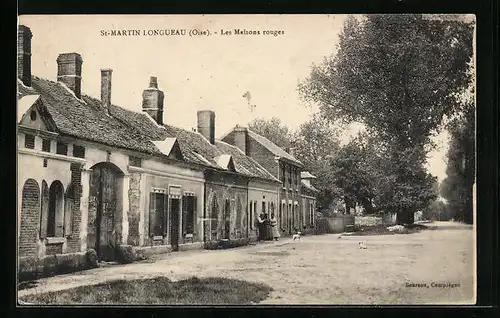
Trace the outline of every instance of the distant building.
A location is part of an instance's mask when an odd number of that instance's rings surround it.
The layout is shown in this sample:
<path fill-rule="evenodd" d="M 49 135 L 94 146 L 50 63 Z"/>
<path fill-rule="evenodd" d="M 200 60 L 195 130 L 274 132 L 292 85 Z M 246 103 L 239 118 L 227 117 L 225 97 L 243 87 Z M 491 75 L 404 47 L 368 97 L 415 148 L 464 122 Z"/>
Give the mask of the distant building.
<path fill-rule="evenodd" d="M 305 231 L 310 232 L 314 225 L 314 219 L 310 220 L 309 215 L 313 214 L 311 210 L 316 211 L 316 202 L 315 195 L 318 191 L 309 183 L 315 177 L 307 173 L 302 175 L 303 164 L 295 158 L 292 154 L 285 151 L 275 144 L 266 138 L 252 131 L 246 127 L 236 126 L 221 139 L 225 142 L 231 144 L 237 147 L 247 156 L 252 158 L 260 164 L 276 178 L 281 182 L 281 188 L 278 194 L 278 201 L 279 203 L 277 211 L 278 223 L 284 235 L 289 235 L 299 231 Z"/>

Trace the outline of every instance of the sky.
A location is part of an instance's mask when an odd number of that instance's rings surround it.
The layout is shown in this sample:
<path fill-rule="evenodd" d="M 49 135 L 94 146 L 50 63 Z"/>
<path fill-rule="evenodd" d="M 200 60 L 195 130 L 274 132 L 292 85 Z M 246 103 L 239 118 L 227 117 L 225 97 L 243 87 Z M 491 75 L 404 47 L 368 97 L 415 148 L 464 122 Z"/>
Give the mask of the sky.
<path fill-rule="evenodd" d="M 150 76 L 157 76 L 159 88 L 165 93 L 164 123 L 187 129 L 196 128 L 196 114 L 197 110 L 212 109 L 216 114 L 216 137 L 220 137 L 237 124 L 245 125 L 254 118 L 268 118 L 277 117 L 290 128 L 295 129 L 319 109 L 316 105 L 306 105 L 300 100 L 296 85 L 308 76 L 312 63 L 318 64 L 334 52 L 345 15 L 246 15 L 148 16 L 141 15 L 87 16 L 20 16 L 19 22 L 29 27 L 33 33 L 32 44 L 32 74 L 55 81 L 57 76 L 57 57 L 60 53 L 75 52 L 82 54 L 82 93 L 100 98 L 100 68 L 112 68 L 112 103 L 140 113 L 142 102 L 142 91 L 148 87 Z M 434 138 L 439 147 L 429 155 L 428 170 L 442 181 L 445 177 L 447 134 L 443 133 Z M 186 35 L 153 36 L 143 35 L 154 30 L 173 30 L 186 30 Z M 138 30 L 140 35 L 105 36 L 113 30 Z M 249 35 L 235 34 L 235 29 L 259 31 L 260 35 Z M 355 126 L 345 132 L 344 141 L 348 140 L 359 129 Z M 210 35 L 189 35 L 193 29 L 210 33 Z M 282 31 L 281 35 L 264 34 L 264 31 Z M 249 91 L 250 98 L 243 96 Z"/>

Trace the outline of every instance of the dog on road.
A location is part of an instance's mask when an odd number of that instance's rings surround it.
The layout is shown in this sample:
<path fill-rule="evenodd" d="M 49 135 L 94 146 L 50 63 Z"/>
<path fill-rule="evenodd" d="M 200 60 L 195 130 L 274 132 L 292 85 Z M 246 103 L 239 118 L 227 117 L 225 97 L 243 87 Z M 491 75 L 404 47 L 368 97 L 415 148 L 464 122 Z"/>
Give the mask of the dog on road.
<path fill-rule="evenodd" d="M 293 241 L 297 240 L 296 239 L 300 240 L 301 232 L 296 232 L 298 233 L 293 234 Z"/>
<path fill-rule="evenodd" d="M 360 241 L 358 242 L 359 248 L 360 249 L 367 249 L 366 243 L 364 241 Z"/>

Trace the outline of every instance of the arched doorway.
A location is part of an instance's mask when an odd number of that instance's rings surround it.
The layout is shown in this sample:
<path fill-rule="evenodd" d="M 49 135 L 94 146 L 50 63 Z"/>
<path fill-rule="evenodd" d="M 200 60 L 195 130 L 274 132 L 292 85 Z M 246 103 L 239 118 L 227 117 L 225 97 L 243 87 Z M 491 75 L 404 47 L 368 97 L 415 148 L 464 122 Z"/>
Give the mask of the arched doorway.
<path fill-rule="evenodd" d="M 91 168 L 90 181 L 88 227 L 87 246 L 96 250 L 99 261 L 115 261 L 115 255 L 117 242 L 116 223 L 116 216 L 120 207 L 118 203 L 119 198 L 118 191 L 118 184 L 120 177 L 124 175 L 119 168 L 110 163 L 98 163 Z"/>

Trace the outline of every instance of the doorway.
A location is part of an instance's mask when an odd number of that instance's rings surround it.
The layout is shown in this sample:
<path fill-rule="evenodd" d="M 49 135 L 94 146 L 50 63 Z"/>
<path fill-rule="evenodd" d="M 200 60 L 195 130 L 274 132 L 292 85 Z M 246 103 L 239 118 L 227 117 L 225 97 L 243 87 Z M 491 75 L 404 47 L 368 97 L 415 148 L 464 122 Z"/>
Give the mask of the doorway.
<path fill-rule="evenodd" d="M 180 213 L 180 199 L 176 199 L 172 198 L 171 201 L 170 208 L 171 206 L 170 213 L 170 220 L 171 218 L 170 227 L 170 241 L 172 249 L 172 251 L 179 251 L 179 231 L 180 219 L 179 221 Z"/>
<path fill-rule="evenodd" d="M 88 234 L 87 242 L 89 246 L 95 249 L 99 261 L 116 261 L 115 251 L 116 243 L 115 215 L 117 208 L 117 190 L 118 178 L 120 171 L 115 167 L 107 163 L 102 163 L 93 167 L 90 179 Z"/>

